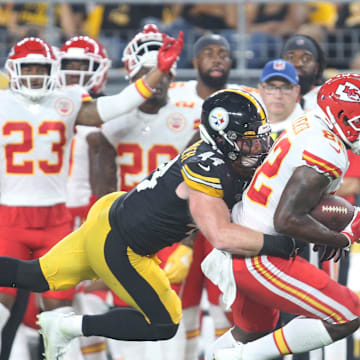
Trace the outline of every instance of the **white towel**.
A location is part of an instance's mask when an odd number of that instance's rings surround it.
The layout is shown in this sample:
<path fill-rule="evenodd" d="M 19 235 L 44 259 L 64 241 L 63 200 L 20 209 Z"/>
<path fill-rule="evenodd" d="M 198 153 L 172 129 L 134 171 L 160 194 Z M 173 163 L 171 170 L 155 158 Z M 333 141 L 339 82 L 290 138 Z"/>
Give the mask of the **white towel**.
<path fill-rule="evenodd" d="M 217 285 L 223 294 L 223 301 L 227 311 L 228 311 L 235 300 L 236 296 L 236 285 L 232 265 L 232 258 L 230 253 L 216 249 L 213 249 L 201 263 L 201 267 L 204 274 L 216 285 Z"/>

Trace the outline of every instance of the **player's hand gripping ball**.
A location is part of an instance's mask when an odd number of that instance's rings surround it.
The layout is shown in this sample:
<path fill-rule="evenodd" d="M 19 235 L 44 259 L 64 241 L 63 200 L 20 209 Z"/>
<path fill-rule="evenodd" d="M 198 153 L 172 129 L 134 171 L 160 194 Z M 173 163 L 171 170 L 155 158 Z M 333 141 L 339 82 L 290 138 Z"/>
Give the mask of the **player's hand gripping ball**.
<path fill-rule="evenodd" d="M 353 220 L 357 208 L 343 198 L 335 195 L 328 194 L 323 196 L 318 205 L 311 211 L 311 215 L 318 221 L 332 230 L 340 232 L 344 230 Z M 314 251 L 319 251 L 320 255 L 320 262 L 332 259 L 336 262 L 346 255 L 348 248 L 340 248 L 318 244 L 313 247 Z"/>
<path fill-rule="evenodd" d="M 353 218 L 355 210 L 355 207 L 349 202 L 343 198 L 339 196 L 329 194 L 325 194 L 322 198 L 319 203 L 311 212 L 311 216 L 324 225 L 330 229 L 336 231 L 340 232 L 345 229 L 350 222 Z"/>

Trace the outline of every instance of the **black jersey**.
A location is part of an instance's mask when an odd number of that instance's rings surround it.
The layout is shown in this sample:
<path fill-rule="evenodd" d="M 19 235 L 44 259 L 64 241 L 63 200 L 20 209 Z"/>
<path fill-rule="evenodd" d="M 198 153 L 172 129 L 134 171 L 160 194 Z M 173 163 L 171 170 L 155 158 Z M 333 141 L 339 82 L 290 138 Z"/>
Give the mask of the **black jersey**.
<path fill-rule="evenodd" d="M 196 227 L 189 211 L 187 200 L 183 200 L 176 195 L 176 189 L 181 182 L 185 181 L 189 187 L 216 197 L 223 198 L 230 210 L 235 202 L 241 199 L 241 195 L 248 183 L 247 181 L 235 176 L 229 163 L 225 162 L 221 154 L 217 153 L 206 143 L 199 141 L 184 151 L 171 161 L 162 165 L 136 186 L 132 191 L 121 197 L 113 204 L 110 214 L 110 222 L 112 227 L 131 248 L 139 254 L 144 255 L 154 254 L 161 249 L 187 237 Z"/>

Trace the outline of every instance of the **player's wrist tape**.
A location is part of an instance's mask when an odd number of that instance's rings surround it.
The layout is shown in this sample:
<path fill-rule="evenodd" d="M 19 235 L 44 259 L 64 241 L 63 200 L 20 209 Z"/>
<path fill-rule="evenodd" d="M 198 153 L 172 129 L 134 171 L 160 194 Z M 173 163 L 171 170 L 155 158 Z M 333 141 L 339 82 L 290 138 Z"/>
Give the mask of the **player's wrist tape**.
<path fill-rule="evenodd" d="M 126 113 L 134 109 L 143 103 L 146 99 L 150 97 L 154 91 L 148 86 L 143 77 L 134 83 L 128 86 L 123 90 L 119 93 L 111 96 L 103 96 L 98 98 L 96 104 L 99 115 L 102 121 L 105 122 L 115 119 L 121 115 Z"/>
<path fill-rule="evenodd" d="M 294 239 L 288 236 L 284 235 L 272 235 L 264 234 L 264 243 L 262 248 L 259 253 L 259 255 L 266 255 L 275 256 L 283 258 L 288 259 L 296 254 L 296 243 Z"/>

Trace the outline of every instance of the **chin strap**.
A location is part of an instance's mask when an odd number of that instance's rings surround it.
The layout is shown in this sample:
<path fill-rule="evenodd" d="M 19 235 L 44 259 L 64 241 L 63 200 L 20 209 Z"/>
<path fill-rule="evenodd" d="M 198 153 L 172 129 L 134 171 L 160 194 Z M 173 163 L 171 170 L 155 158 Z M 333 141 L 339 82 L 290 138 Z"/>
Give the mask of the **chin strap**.
<path fill-rule="evenodd" d="M 349 145 L 351 146 L 351 150 L 354 154 L 359 155 L 360 155 L 360 141 L 359 139 Z"/>

